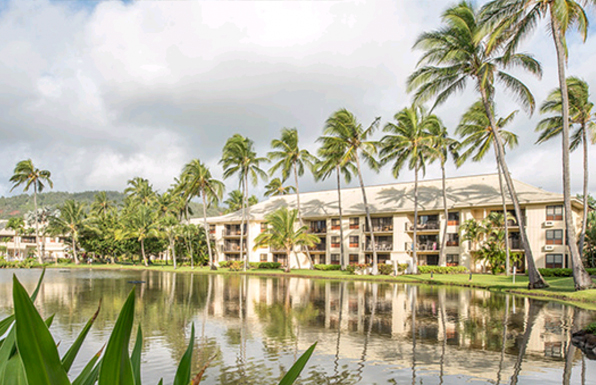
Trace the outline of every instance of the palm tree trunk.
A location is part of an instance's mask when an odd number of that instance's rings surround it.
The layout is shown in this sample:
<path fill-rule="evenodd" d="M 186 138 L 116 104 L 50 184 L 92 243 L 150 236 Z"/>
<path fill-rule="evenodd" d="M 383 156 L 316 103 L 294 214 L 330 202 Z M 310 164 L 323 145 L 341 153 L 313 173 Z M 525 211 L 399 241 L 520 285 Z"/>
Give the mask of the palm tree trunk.
<path fill-rule="evenodd" d="M 172 236 L 170 236 L 170 247 L 174 270 L 176 270 L 177 266 L 176 258 L 176 254 L 174 240 Z"/>
<path fill-rule="evenodd" d="M 412 273 L 416 275 L 418 271 L 417 268 L 418 264 L 417 253 L 417 242 L 418 208 L 418 166 L 416 166 L 415 171 L 414 197 L 414 216 L 413 239 L 413 262 Z"/>
<path fill-rule="evenodd" d="M 212 270 L 217 270 L 214 259 L 212 253 L 210 238 L 210 235 L 209 226 L 207 222 L 206 204 L 205 191 L 203 187 L 202 192 L 203 207 L 204 221 L 204 226 L 206 237 L 206 242 L 208 247 L 209 261 L 211 269 Z"/>
<path fill-rule="evenodd" d="M 356 151 L 356 157 L 357 166 L 359 181 L 363 197 L 363 199 L 367 221 L 370 232 L 371 242 L 373 254 L 373 258 L 372 275 L 378 275 L 378 263 L 374 233 L 369 209 L 363 180 L 361 172 L 361 168 L 358 154 Z"/>
<path fill-rule="evenodd" d="M 38 216 L 37 195 L 37 184 L 38 183 L 34 182 L 34 205 L 35 213 L 34 211 L 35 228 L 36 250 L 38 256 L 38 260 L 40 264 L 43 264 L 43 258 L 40 252 L 39 247 L 39 235 Z"/>
<path fill-rule="evenodd" d="M 242 249 L 244 223 L 246 223 L 246 252 L 244 253 L 243 264 L 243 271 L 247 271 L 248 267 L 248 254 L 249 246 L 248 248 L 249 232 L 249 222 L 250 218 L 248 200 L 248 193 L 249 195 L 248 186 L 248 174 L 244 174 L 244 191 L 245 193 L 244 202 L 243 221 L 241 229 L 240 254 L 243 255 L 243 247 Z"/>
<path fill-rule="evenodd" d="M 78 266 L 79 262 L 77 255 L 76 244 L 75 236 L 76 235 L 72 234 L 72 239 L 73 257 L 76 265 L 77 264 Z"/>
<path fill-rule="evenodd" d="M 286 248 L 286 265 L 285 272 L 288 273 L 291 271 L 290 264 L 291 248 Z M 289 294 L 289 289 L 288 292 Z"/>
<path fill-rule="evenodd" d="M 506 201 L 506 195 L 502 180 L 502 171 L 500 165 L 497 163 L 499 181 L 499 185 L 501 194 L 504 219 L 505 242 L 506 260 L 506 275 L 509 276 L 510 274 L 510 254 L 509 235 L 507 214 Z M 493 144 L 497 145 L 493 141 Z"/>
<path fill-rule="evenodd" d="M 441 159 L 442 182 L 443 202 L 444 213 L 445 223 L 442 234 L 441 241 L 441 245 L 439 259 L 439 266 L 446 266 L 446 253 L 445 251 L 447 234 L 448 216 L 448 212 L 446 192 L 446 181 L 445 164 L 445 160 Z"/>
<path fill-rule="evenodd" d="M 554 12 L 553 4 L 549 6 L 552 35 L 555 45 L 557 56 L 557 63 L 560 89 L 561 91 L 563 127 L 562 136 L 563 180 L 564 211 L 567 239 L 566 239 L 572 265 L 575 286 L 575 290 L 583 290 L 591 288 L 593 284 L 591 277 L 586 271 L 583 266 L 576 241 L 575 226 L 573 222 L 573 214 L 571 204 L 570 181 L 569 140 L 569 97 L 565 75 L 566 53 L 561 38 L 562 32 Z"/>
<path fill-rule="evenodd" d="M 141 250 L 144 263 L 145 266 L 148 267 L 148 263 L 147 258 L 145 252 L 144 243 L 144 239 L 141 239 L 140 244 L 141 242 Z"/>
<path fill-rule="evenodd" d="M 525 225 L 522 215 L 521 209 L 513 182 L 504 158 L 504 149 L 499 135 L 497 126 L 493 112 L 491 108 L 488 96 L 486 90 L 483 85 L 479 82 L 478 87 L 480 91 L 486 115 L 489 119 L 494 140 L 496 144 L 496 149 L 497 163 L 499 164 L 506 181 L 517 219 L 519 223 L 520 236 L 526 259 L 529 280 L 528 289 L 534 289 L 545 288 L 549 286 L 544 280 L 536 266 L 532 251 L 527 237 Z"/>
<path fill-rule="evenodd" d="M 589 174 L 588 169 L 589 165 L 588 160 L 588 140 L 587 129 L 585 123 L 582 123 L 583 149 L 583 165 L 584 169 L 583 188 L 583 208 L 582 225 L 580 233 L 578 246 L 580 257 L 583 255 L 583 251 L 584 247 L 586 230 L 587 229 L 588 211 L 589 202 L 588 199 L 588 184 Z"/>
<path fill-rule="evenodd" d="M 293 167 L 295 181 L 295 185 L 297 201 L 298 218 L 299 220 L 300 226 L 304 226 L 301 213 L 300 206 L 300 197 L 298 180 L 298 176 L 296 166 L 296 162 L 294 162 Z M 308 261 L 310 265 L 310 269 L 314 269 L 314 265 L 308 247 L 304 246 L 303 245 L 303 250 L 305 250 Z M 300 270 L 300 264 L 299 259 L 297 253 L 296 255 L 297 263 L 298 263 L 298 267 Z"/>
<path fill-rule="evenodd" d="M 343 222 L 342 206 L 341 195 L 341 186 L 340 169 L 339 165 L 336 166 L 337 180 L 338 206 L 339 211 L 340 229 L 340 261 L 341 269 L 345 271 L 347 264 L 345 259 L 344 250 L 344 245 Z"/>

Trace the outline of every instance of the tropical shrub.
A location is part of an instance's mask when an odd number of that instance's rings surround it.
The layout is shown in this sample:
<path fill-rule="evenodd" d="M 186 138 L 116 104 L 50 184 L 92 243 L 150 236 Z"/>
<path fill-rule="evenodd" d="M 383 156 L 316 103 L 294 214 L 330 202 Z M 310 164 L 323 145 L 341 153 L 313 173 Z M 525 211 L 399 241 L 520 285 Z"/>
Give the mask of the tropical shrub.
<path fill-rule="evenodd" d="M 220 261 L 219 264 L 220 267 L 223 268 L 229 268 L 230 265 L 232 261 Z"/>
<path fill-rule="evenodd" d="M 366 268 L 370 267 L 370 265 L 365 263 L 363 264 L 350 264 L 346 267 L 346 271 L 351 274 L 361 273 L 365 271 Z"/>
<path fill-rule="evenodd" d="M 17 278 L 13 275 L 13 294 L 14 314 L 0 321 L 0 335 L 4 337 L 0 341 L 0 370 L 2 383 L 8 384 L 63 385 L 110 385 L 114 384 L 127 385 L 141 385 L 141 368 L 142 331 L 139 326 L 133 351 L 129 353 L 130 339 L 134 321 L 135 289 L 132 289 L 121 310 L 102 356 L 103 348 L 89 360 L 80 373 L 71 383 L 68 373 L 82 345 L 98 314 L 100 309 L 91 317 L 64 355 L 60 357 L 57 348 L 57 344 L 49 330 L 53 319 L 53 315 L 44 321 L 33 304 L 38 294 L 45 271 L 44 270 L 33 293 L 30 297 Z M 175 374 L 174 384 L 195 385 L 199 384 L 206 367 L 197 374 L 192 377 L 191 369 L 194 341 L 194 324 L 192 324 L 190 339 L 186 350 L 182 357 Z M 292 385 L 297 378 L 314 351 L 316 342 L 300 357 L 281 380 L 280 385 Z M 158 384 L 163 385 L 163 379 Z"/>
<path fill-rule="evenodd" d="M 404 273 L 407 269 L 409 265 L 406 263 L 402 263 L 404 264 L 398 264 L 397 269 L 399 274 L 400 273 Z"/>
<path fill-rule="evenodd" d="M 568 268 L 540 268 L 539 271 L 543 277 L 572 277 L 573 273 L 572 269 Z M 585 270 L 591 275 L 596 275 L 596 268 L 589 268 Z"/>
<path fill-rule="evenodd" d="M 249 264 L 250 268 L 259 269 L 278 269 L 281 267 L 281 263 L 277 262 L 250 262 Z"/>
<path fill-rule="evenodd" d="M 393 265 L 389 264 L 379 264 L 378 268 L 379 270 L 379 274 L 384 275 L 392 275 L 393 273 Z"/>
<path fill-rule="evenodd" d="M 341 270 L 341 266 L 340 265 L 324 264 L 315 264 L 314 267 L 315 270 L 327 271 L 340 270 Z"/>
<path fill-rule="evenodd" d="M 232 261 L 229 266 L 229 270 L 232 271 L 242 271 L 243 269 L 243 262 L 239 261 Z"/>
<path fill-rule="evenodd" d="M 419 273 L 424 274 L 428 274 L 432 273 L 437 274 L 465 274 L 470 272 L 466 267 L 462 266 L 418 266 Z"/>

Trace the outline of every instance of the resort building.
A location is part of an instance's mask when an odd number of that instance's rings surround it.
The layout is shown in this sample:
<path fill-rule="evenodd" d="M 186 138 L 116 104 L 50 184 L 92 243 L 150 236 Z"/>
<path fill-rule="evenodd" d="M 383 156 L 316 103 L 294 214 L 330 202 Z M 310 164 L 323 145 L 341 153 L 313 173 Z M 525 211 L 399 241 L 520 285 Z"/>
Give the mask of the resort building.
<path fill-rule="evenodd" d="M 460 240 L 460 224 L 469 219 L 483 220 L 490 212 L 503 212 L 498 174 L 448 178 L 446 182 L 448 217 L 444 216 L 441 179 L 420 181 L 418 185 L 418 222 L 414 224 L 414 182 L 365 187 L 367 196 L 379 263 L 411 263 L 413 250 L 416 246 L 419 265 L 438 265 L 443 231 L 447 226 L 445 251 L 448 266 L 463 266 L 478 272 L 482 267 L 473 260 L 469 242 Z M 372 247 L 360 188 L 347 188 L 341 190 L 342 220 L 339 219 L 338 191 L 333 190 L 300 194 L 302 217 L 310 232 L 320 237 L 320 243 L 310 249 L 310 256 L 315 264 L 340 264 L 340 247 L 343 242 L 345 259 L 350 263 L 372 263 Z M 522 220 L 538 267 L 569 267 L 563 210 L 563 195 L 546 191 L 519 181 L 514 181 L 522 212 L 522 218 L 515 218 L 511 201 L 507 199 L 507 210 L 513 219 L 509 220 L 509 244 L 512 252 L 523 254 L 518 225 Z M 208 219 L 209 232 L 215 243 L 216 258 L 220 261 L 241 260 L 240 237 L 244 234 L 243 248 L 250 262 L 264 261 L 289 263 L 291 268 L 308 267 L 307 254 L 297 249 L 288 259 L 285 252 L 267 247 L 254 249 L 256 236 L 266 229 L 266 215 L 281 207 L 296 208 L 296 194 L 272 197 L 248 208 L 249 219 L 241 233 L 242 211 Z M 573 198 L 572 205 L 576 232 L 580 230 L 582 202 Z M 525 264 L 522 259 L 517 271 L 523 271 Z M 203 220 L 195 219 L 195 223 L 200 224 Z M 344 238 L 339 236 L 342 227 Z M 414 240 L 414 225 L 417 233 Z"/>
<path fill-rule="evenodd" d="M 26 228 L 26 234 L 18 234 L 14 231 L 6 228 L 8 220 L 0 220 L 0 247 L 3 249 L 2 254 L 9 260 L 22 260 L 36 255 L 36 238 L 32 228 Z M 57 258 L 67 258 L 67 247 L 64 237 L 58 236 L 43 236 L 40 234 L 39 238 L 40 248 L 44 253 L 44 259 L 54 260 Z"/>

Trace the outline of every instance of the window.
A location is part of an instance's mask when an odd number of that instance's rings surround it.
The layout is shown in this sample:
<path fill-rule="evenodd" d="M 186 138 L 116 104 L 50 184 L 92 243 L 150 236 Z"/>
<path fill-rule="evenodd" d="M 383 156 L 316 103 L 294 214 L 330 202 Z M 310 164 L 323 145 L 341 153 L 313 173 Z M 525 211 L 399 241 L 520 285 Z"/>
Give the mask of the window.
<path fill-rule="evenodd" d="M 268 260 L 268 255 L 265 253 L 261 253 L 260 256 L 260 262 L 267 262 Z"/>
<path fill-rule="evenodd" d="M 214 234 L 216 233 L 216 226 L 212 224 L 213 225 L 209 225 L 209 233 L 213 235 Z"/>
<path fill-rule="evenodd" d="M 460 217 L 459 212 L 451 212 L 453 213 L 448 213 L 448 221 L 447 225 L 450 226 L 459 225 L 459 219 Z"/>
<path fill-rule="evenodd" d="M 313 233 L 318 234 L 322 234 L 326 233 L 326 220 L 318 220 L 316 221 L 311 221 L 310 224 L 310 232 Z"/>
<path fill-rule="evenodd" d="M 350 236 L 349 239 L 349 247 L 352 248 L 358 248 L 359 246 L 359 237 L 357 236 Z"/>
<path fill-rule="evenodd" d="M 339 248 L 340 246 L 340 237 L 338 236 L 332 236 L 331 239 L 331 248 Z"/>
<path fill-rule="evenodd" d="M 451 233 L 447 234 L 446 246 L 459 246 L 459 234 L 457 233 Z"/>
<path fill-rule="evenodd" d="M 555 230 L 547 230 L 546 233 L 546 244 L 549 245 L 562 245 L 563 243 L 563 230 L 561 229 L 557 229 Z"/>
<path fill-rule="evenodd" d="M 562 351 L 563 351 L 561 342 L 545 342 L 545 348 L 544 353 L 546 357 L 549 357 L 562 358 Z"/>
<path fill-rule="evenodd" d="M 359 262 L 359 254 L 349 254 L 349 263 L 352 264 L 358 264 Z"/>
<path fill-rule="evenodd" d="M 546 268 L 563 268 L 563 255 L 561 254 L 547 254 L 546 257 Z"/>
<path fill-rule="evenodd" d="M 330 256 L 330 261 L 332 265 L 338 265 L 340 261 L 340 255 L 336 253 L 332 253 Z"/>
<path fill-rule="evenodd" d="M 351 217 L 349 220 L 349 229 L 359 229 L 359 218 L 357 217 Z"/>
<path fill-rule="evenodd" d="M 457 254 L 447 254 L 446 257 L 446 262 L 447 266 L 459 266 L 459 255 Z"/>
<path fill-rule="evenodd" d="M 337 218 L 338 219 L 332 219 L 331 222 L 331 229 L 334 230 L 339 230 L 341 225 L 340 222 L 341 221 Z"/>
<path fill-rule="evenodd" d="M 267 229 L 267 224 L 265 223 L 261 223 L 260 226 L 260 232 L 262 233 L 266 231 Z"/>
<path fill-rule="evenodd" d="M 274 254 L 273 257 L 274 262 L 277 262 L 283 264 L 281 265 L 286 265 L 287 263 L 287 255 L 285 254 Z"/>
<path fill-rule="evenodd" d="M 559 205 L 555 205 L 557 206 L 546 206 L 546 220 L 563 220 L 563 206 Z"/>

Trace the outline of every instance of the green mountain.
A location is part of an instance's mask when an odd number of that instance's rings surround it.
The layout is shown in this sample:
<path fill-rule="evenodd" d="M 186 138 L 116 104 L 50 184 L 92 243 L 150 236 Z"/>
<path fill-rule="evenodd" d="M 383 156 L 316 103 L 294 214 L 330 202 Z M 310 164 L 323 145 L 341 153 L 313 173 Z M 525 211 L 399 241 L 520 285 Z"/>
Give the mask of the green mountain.
<path fill-rule="evenodd" d="M 98 191 L 90 191 L 73 193 L 65 192 L 57 192 L 51 191 L 38 194 L 38 207 L 44 207 L 57 208 L 62 205 L 65 201 L 71 199 L 91 205 Z M 11 197 L 0 197 L 0 219 L 6 219 L 16 216 L 22 216 L 29 211 L 34 211 L 33 195 L 22 194 Z M 192 218 L 202 217 L 203 213 L 201 204 L 192 201 L 189 206 Z M 108 198 L 121 204 L 125 197 L 124 193 L 115 191 L 106 191 Z M 208 216 L 216 216 L 223 212 L 222 208 L 210 207 L 207 211 Z"/>

